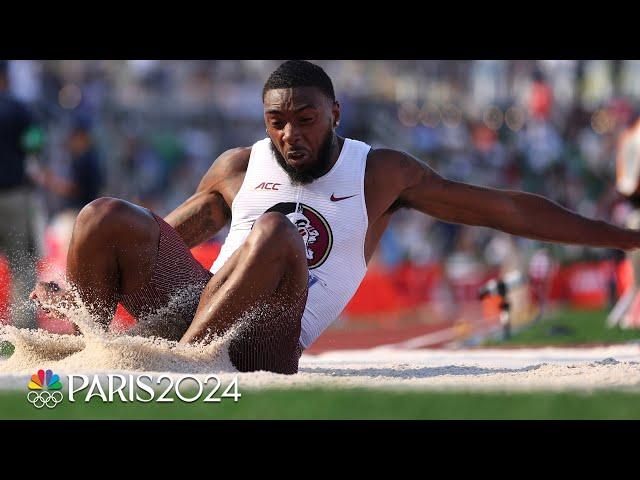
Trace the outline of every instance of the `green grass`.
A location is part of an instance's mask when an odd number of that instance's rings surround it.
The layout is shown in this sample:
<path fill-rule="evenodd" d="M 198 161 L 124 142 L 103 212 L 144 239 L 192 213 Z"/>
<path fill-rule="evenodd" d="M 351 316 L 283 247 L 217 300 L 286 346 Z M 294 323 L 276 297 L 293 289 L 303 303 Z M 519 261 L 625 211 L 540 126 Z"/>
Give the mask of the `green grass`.
<path fill-rule="evenodd" d="M 488 393 L 401 391 L 353 389 L 345 390 L 270 390 L 260 391 L 240 389 L 242 396 L 236 404 L 229 398 L 217 404 L 194 403 L 190 404 L 179 402 L 169 404 L 147 403 L 121 403 L 105 404 L 95 399 L 88 403 L 69 403 L 66 399 L 54 409 L 36 410 L 26 399 L 26 392 L 0 392 L 0 419 L 640 419 L 640 393 L 612 391 L 600 391 L 592 393 L 551 392 L 529 393 Z"/>
<path fill-rule="evenodd" d="M 13 345 L 10 342 L 6 341 L 0 341 L 0 358 L 8 357 L 12 355 L 15 349 Z"/>
<path fill-rule="evenodd" d="M 561 345 L 599 343 L 616 343 L 640 340 L 640 330 L 624 330 L 618 327 L 610 328 L 606 325 L 607 310 L 584 310 L 562 309 L 536 323 L 531 325 L 516 333 L 508 340 L 487 340 L 484 345 Z"/>
<path fill-rule="evenodd" d="M 120 403 L 105 404 L 96 399 L 88 403 L 69 403 L 66 399 L 54 409 L 37 409 L 26 401 L 26 388 L 22 391 L 0 391 L 0 419 L 479 419 L 640 419 L 640 392 L 598 391 L 590 393 L 570 392 L 519 392 L 515 393 L 485 392 L 442 392 L 352 389 L 240 390 L 242 396 L 236 404 L 230 399 L 223 399 L 221 403 L 211 404 L 200 402 L 189 404 L 178 401 L 171 403 Z M 607 328 L 605 321 L 607 311 L 560 310 L 552 316 L 517 333 L 508 342 L 494 341 L 487 343 L 493 345 L 553 345 L 622 342 L 640 339 L 640 331 Z M 12 346 L 0 345 L 0 354 L 10 354 Z"/>

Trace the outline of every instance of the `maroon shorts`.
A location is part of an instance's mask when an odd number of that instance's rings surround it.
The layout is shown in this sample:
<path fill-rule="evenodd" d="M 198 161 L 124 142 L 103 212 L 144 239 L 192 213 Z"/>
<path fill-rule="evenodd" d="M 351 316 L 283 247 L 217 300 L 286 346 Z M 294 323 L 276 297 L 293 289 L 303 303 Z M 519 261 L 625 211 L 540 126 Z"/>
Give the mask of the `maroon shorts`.
<path fill-rule="evenodd" d="M 145 336 L 157 336 L 177 341 L 182 337 L 190 325 L 197 309 L 202 291 L 212 276 L 193 256 L 185 243 L 175 230 L 161 218 L 152 213 L 160 228 L 158 251 L 151 278 L 148 283 L 135 293 L 119 295 L 118 301 L 138 322 L 128 333 Z M 308 289 L 286 310 L 268 318 L 251 319 L 241 325 L 229 344 L 230 359 L 236 368 L 242 372 L 264 370 L 286 374 L 297 373 L 302 349 L 299 343 L 302 316 L 306 304 Z"/>

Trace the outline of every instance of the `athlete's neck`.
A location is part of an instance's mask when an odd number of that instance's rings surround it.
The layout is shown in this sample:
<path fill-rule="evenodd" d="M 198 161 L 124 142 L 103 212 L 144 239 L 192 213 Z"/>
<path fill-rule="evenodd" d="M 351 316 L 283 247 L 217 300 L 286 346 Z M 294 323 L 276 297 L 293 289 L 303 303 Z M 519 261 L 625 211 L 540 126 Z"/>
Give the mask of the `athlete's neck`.
<path fill-rule="evenodd" d="M 329 172 L 333 167 L 337 161 L 339 157 L 344 144 L 345 139 L 335 134 L 334 133 L 331 148 L 331 160 L 324 169 L 316 178 L 320 178 Z"/>

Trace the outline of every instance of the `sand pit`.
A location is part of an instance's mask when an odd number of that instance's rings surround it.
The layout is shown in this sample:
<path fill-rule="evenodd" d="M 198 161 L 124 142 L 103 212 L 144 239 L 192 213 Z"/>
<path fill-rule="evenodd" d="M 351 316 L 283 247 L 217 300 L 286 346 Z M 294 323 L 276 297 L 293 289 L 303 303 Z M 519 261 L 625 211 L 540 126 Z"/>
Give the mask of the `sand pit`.
<path fill-rule="evenodd" d="M 375 349 L 364 351 L 329 352 L 315 357 L 302 357 L 300 382 L 308 382 L 367 387 L 404 387 L 432 389 L 566 390 L 570 389 L 589 390 L 604 388 L 640 389 L 640 344 L 626 344 L 606 347 L 584 348 L 469 349 L 448 350 L 442 349 L 400 351 L 385 349 Z"/>
<path fill-rule="evenodd" d="M 266 372 L 236 373 L 228 358 L 225 338 L 205 347 L 179 347 L 175 343 L 150 338 L 88 334 L 82 337 L 63 336 L 42 332 L 30 332 L 5 329 L 1 335 L 15 343 L 16 351 L 12 357 L 0 362 L 0 389 L 24 389 L 30 375 L 41 368 L 49 368 L 58 374 L 135 374 L 143 372 L 159 375 L 164 374 L 177 378 L 187 373 L 204 378 L 209 374 L 216 374 L 223 382 L 238 374 L 240 388 L 346 388 L 350 387 L 485 390 L 572 390 L 619 389 L 640 390 L 640 344 L 628 344 L 590 348 L 462 349 L 402 350 L 387 348 L 327 352 L 316 356 L 303 355 L 298 375 L 286 376 Z"/>
<path fill-rule="evenodd" d="M 41 369 L 51 369 L 63 379 L 66 374 L 98 374 L 106 378 L 108 373 L 127 374 L 147 373 L 155 376 L 166 375 L 177 378 L 189 374 L 203 379 L 214 373 L 224 382 L 238 374 L 240 388 L 347 388 L 351 387 L 388 388 L 493 390 L 566 390 L 623 389 L 640 390 L 640 344 L 634 343 L 591 348 L 463 349 L 405 349 L 389 346 L 365 350 L 333 351 L 317 355 L 306 354 L 301 357 L 299 374 L 281 375 L 267 372 L 237 373 L 228 357 L 228 344 L 237 328 L 206 345 L 182 345 L 163 339 L 106 332 L 98 327 L 84 307 L 80 305 L 63 312 L 80 328 L 81 336 L 59 335 L 39 330 L 21 330 L 8 326 L 0 327 L 0 340 L 7 340 L 14 344 L 15 352 L 8 360 L 0 360 L 0 389 L 24 389 L 31 375 Z M 170 320 L 162 318 L 170 326 Z"/>

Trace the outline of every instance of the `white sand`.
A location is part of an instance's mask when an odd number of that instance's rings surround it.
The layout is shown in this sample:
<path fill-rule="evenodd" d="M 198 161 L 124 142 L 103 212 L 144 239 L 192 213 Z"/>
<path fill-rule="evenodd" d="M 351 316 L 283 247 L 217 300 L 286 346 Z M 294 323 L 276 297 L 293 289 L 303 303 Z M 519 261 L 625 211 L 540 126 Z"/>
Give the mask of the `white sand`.
<path fill-rule="evenodd" d="M 0 339 L 7 339 L 15 345 L 16 351 L 8 360 L 0 360 L 0 389 L 24 389 L 31 375 L 41 369 L 51 369 L 64 380 L 67 374 L 137 374 L 143 372 L 156 376 L 164 374 L 176 378 L 188 373 L 204 380 L 207 375 L 216 374 L 222 382 L 227 382 L 237 374 L 240 388 L 301 388 L 322 387 L 331 388 L 354 387 L 379 388 L 531 390 L 536 389 L 564 390 L 625 389 L 640 391 L 640 344 L 635 343 L 593 348 L 487 349 L 406 349 L 383 347 L 367 350 L 335 351 L 315 356 L 303 354 L 300 364 L 300 372 L 295 375 L 280 375 L 267 372 L 237 373 L 229 360 L 227 346 L 233 331 L 205 346 L 184 346 L 165 340 L 119 334 L 109 334 L 98 329 L 85 308 L 64 310 L 65 315 L 80 327 L 83 336 L 56 335 L 42 331 L 19 330 L 12 327 L 0 327 Z"/>
<path fill-rule="evenodd" d="M 145 372 L 157 376 L 164 374 L 177 378 L 187 372 L 203 379 L 209 374 L 216 374 L 224 382 L 239 374 L 239 388 L 307 388 L 316 387 L 339 388 L 346 387 L 435 389 L 564 390 L 623 389 L 640 390 L 640 344 L 629 344 L 591 348 L 463 349 L 401 350 L 386 348 L 328 352 L 317 356 L 302 355 L 299 374 L 289 376 L 263 372 L 237 374 L 229 362 L 224 339 L 206 347 L 179 347 L 175 343 L 139 337 L 109 336 L 80 337 L 62 336 L 40 332 L 28 332 L 6 329 L 2 335 L 15 343 L 17 352 L 8 360 L 0 361 L 0 388 L 23 389 L 31 375 L 41 368 L 51 368 L 56 374 L 104 374 L 109 373 L 134 374 Z"/>
<path fill-rule="evenodd" d="M 443 349 L 421 350 L 384 350 L 329 352 L 320 356 L 303 358 L 301 369 L 308 382 L 325 382 L 335 385 L 364 386 L 368 387 L 385 386 L 410 387 L 428 389 L 486 389 L 519 390 L 547 389 L 552 390 L 618 388 L 640 390 L 640 344 L 628 344 L 607 347 L 587 348 L 469 349 L 449 350 Z"/>

